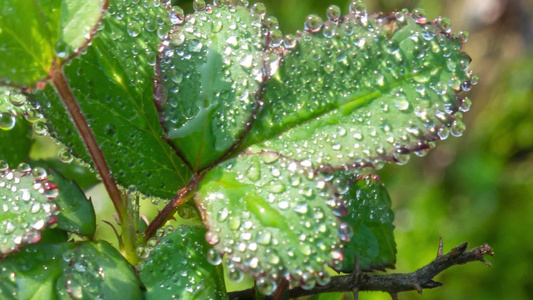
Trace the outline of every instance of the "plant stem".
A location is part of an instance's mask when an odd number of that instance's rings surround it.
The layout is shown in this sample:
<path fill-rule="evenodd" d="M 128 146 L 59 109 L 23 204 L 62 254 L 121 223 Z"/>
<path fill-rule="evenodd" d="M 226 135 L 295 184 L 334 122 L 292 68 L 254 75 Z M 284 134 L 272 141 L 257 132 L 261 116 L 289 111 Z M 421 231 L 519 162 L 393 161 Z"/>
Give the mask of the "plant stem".
<path fill-rule="evenodd" d="M 171 219 L 174 214 L 181 205 L 184 204 L 194 196 L 194 192 L 197 186 L 200 181 L 201 177 L 194 175 L 189 182 L 185 187 L 178 191 L 177 195 L 162 209 L 150 224 L 149 224 L 144 233 L 144 240 L 146 241 L 152 237 L 160 227 L 164 225 L 167 221 Z"/>
<path fill-rule="evenodd" d="M 78 103 L 74 95 L 71 90 L 62 70 L 61 66 L 55 63 L 51 70 L 50 74 L 52 82 L 66 107 L 79 132 L 82 139 L 102 179 L 104 185 L 107 191 L 117 213 L 120 223 L 124 223 L 124 207 L 122 199 L 122 195 L 110 171 L 103 154 L 97 143 L 94 135 L 84 116 Z"/>

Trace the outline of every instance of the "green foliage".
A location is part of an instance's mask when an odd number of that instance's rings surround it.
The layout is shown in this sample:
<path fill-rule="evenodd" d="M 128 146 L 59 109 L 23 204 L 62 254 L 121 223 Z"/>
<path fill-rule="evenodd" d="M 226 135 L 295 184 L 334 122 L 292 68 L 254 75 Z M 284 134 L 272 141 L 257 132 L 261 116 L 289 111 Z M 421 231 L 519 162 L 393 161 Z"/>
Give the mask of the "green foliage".
<path fill-rule="evenodd" d="M 76 243 L 40 244 L 30 246 L 18 253 L 13 254 L 0 262 L 0 295 L 2 299 L 19 299 L 23 300 L 32 299 L 131 299 L 142 299 L 142 294 L 139 281 L 132 268 L 114 248 L 105 242 L 80 242 Z"/>
<path fill-rule="evenodd" d="M 141 192 L 158 197 L 171 198 L 190 179 L 191 173 L 164 140 L 156 108 L 153 103 L 153 91 L 152 80 L 156 51 L 160 38 L 169 28 L 168 14 L 164 8 L 147 3 L 138 6 L 131 2 L 112 1 L 108 11 L 103 19 L 98 33 L 86 53 L 65 66 L 64 71 L 73 92 L 79 103 L 117 181 L 124 187 L 132 186 Z M 52 86 L 48 85 L 44 91 L 38 91 L 31 97 L 41 105 L 53 135 L 70 148 L 73 154 L 89 164 L 91 159 L 77 131 L 59 97 Z M 144 30 L 145 23 L 154 25 L 154 31 Z"/>
<path fill-rule="evenodd" d="M 51 168 L 49 179 L 53 181 L 59 189 L 60 191 L 59 195 L 52 201 L 61 208 L 57 216 L 58 222 L 57 228 L 66 231 L 76 233 L 90 237 L 93 237 L 96 227 L 95 213 L 90 201 L 88 201 L 83 192 L 74 181 L 69 181 L 61 174 Z"/>
<path fill-rule="evenodd" d="M 308 160 L 317 167 L 347 168 L 373 166 L 379 168 L 387 161 L 407 162 L 409 152 L 418 152 L 421 156 L 430 146 L 427 142 L 447 138 L 450 125 L 453 135 L 462 135 L 462 113 L 457 113 L 461 102 L 455 94 L 463 89 L 468 91 L 470 83 L 468 71 L 469 57 L 460 52 L 462 40 L 448 35 L 450 25 L 441 20 L 433 24 L 421 25 L 419 16 L 399 12 L 390 16 L 370 17 L 361 17 L 362 11 L 356 11 L 339 21 L 330 20 L 322 24 L 318 16 L 309 16 L 307 23 L 312 29 L 298 36 L 282 59 L 278 71 L 265 87 L 264 101 L 245 145 L 262 142 L 261 147 L 270 151 L 275 151 L 298 160 Z"/>
<path fill-rule="evenodd" d="M 354 234 L 349 241 L 345 243 L 344 259 L 342 269 L 343 272 L 352 272 L 354 269 L 354 259 L 356 256 L 359 269 L 365 271 L 370 271 L 373 269 L 379 269 L 384 270 L 385 267 L 393 268 L 396 261 L 396 246 L 393 233 L 394 226 L 392 224 L 394 216 L 392 210 L 390 209 L 391 203 L 390 197 L 379 179 L 369 177 L 365 178 L 357 178 L 354 183 L 351 182 L 347 183 L 348 187 L 343 197 L 349 213 L 346 217 L 340 218 L 345 222 L 353 229 Z"/>
<path fill-rule="evenodd" d="M 239 138 L 250 121 L 257 103 L 256 97 L 263 77 L 263 52 L 264 44 L 261 33 L 261 16 L 252 13 L 245 7 L 240 6 L 232 10 L 228 7 L 214 8 L 212 13 L 197 11 L 180 25 L 174 28 L 163 44 L 167 45 L 163 50 L 159 62 L 161 86 L 157 87 L 161 94 L 157 96 L 163 119 L 163 124 L 174 147 L 181 153 L 195 172 L 207 167 L 224 155 Z"/>
<path fill-rule="evenodd" d="M 0 216 L 0 255 L 9 253 L 18 249 L 21 245 L 38 242 L 40 239 L 40 235 L 39 231 L 58 221 L 55 216 L 57 206 L 52 202 L 58 193 L 57 189 L 54 184 L 48 181 L 46 177 L 46 172 L 42 169 L 32 170 L 23 166 L 15 171 L 10 171 L 6 164 L 0 167 L 0 203 L 3 210 Z"/>
<path fill-rule="evenodd" d="M 73 54 L 81 51 L 87 44 L 94 33 L 105 4 L 105 0 L 73 1 L 66 0 L 60 1 L 45 0 L 41 1 L 25 0 L 18 1 L 2 0 L 0 4 L 2 11 L 0 18 L 0 39 L 2 43 L 2 50 L 0 56 L 0 82 L 24 87 L 33 86 L 39 81 L 46 79 L 53 64 L 59 64 Z"/>
<path fill-rule="evenodd" d="M 25 161 L 30 151 L 31 143 L 30 134 L 31 136 L 31 125 L 23 116 L 25 112 L 22 108 L 14 106 L 13 103 L 21 103 L 25 101 L 25 97 L 19 93 L 14 89 L 6 87 L 0 86 L 0 142 L 0 159 L 6 162 L 12 167 L 16 167 L 20 163 Z"/>
<path fill-rule="evenodd" d="M 209 230 L 206 237 L 219 253 L 226 253 L 230 262 L 230 274 L 244 271 L 257 279 L 257 286 L 267 294 L 272 293 L 276 287 L 275 279 L 282 276 L 293 279 L 300 279 L 311 289 L 317 281 L 323 283 L 329 280 L 329 274 L 324 270 L 325 264 L 336 265 L 342 257 L 337 234 L 339 223 L 333 211 L 343 204 L 336 201 L 332 188 L 325 181 L 323 177 L 318 175 L 311 169 L 274 153 L 259 152 L 261 153 L 248 153 L 227 161 L 208 172 L 199 186 L 196 200 Z"/>
<path fill-rule="evenodd" d="M 362 271 L 394 267 L 396 257 L 391 202 L 384 186 L 362 168 L 380 168 L 387 162 L 407 163 L 410 152 L 422 156 L 450 133 L 459 137 L 465 127 L 460 119 L 471 103 L 460 95 L 478 81 L 469 69 L 470 58 L 460 51 L 466 35 L 452 35 L 448 18 L 428 22 L 421 11 L 368 15 L 362 1 L 354 1 L 345 17 L 335 5 L 328 8 L 326 23 L 313 14 L 306 19 L 305 30 L 284 37 L 275 18 L 266 16 L 264 4 L 206 6 L 203 1 L 195 1 L 195 13 L 185 16 L 181 9 L 158 1 L 119 1 L 63 2 L 1 0 L 4 8 L 0 20 L 0 81 L 21 89 L 34 107 L 16 105 L 11 96 L 0 99 L 0 123 L 6 130 L 0 169 L 0 203 L 5 211 L 0 215 L 1 297 L 9 299 L 60 298 L 149 299 L 227 299 L 220 263 L 224 261 L 230 281 L 241 281 L 244 273 L 254 277 L 256 290 L 267 296 L 274 292 L 281 278 L 308 290 L 331 281 L 330 268 L 347 273 L 353 272 L 355 255 Z M 104 241 L 66 242 L 69 237 L 78 240 L 94 239 L 96 227 L 95 209 L 78 184 L 55 171 L 21 164 L 15 172 L 8 167 L 26 160 L 31 141 L 26 133 L 20 139 L 14 134 L 29 132 L 24 119 L 13 128 L 8 122 L 34 111 L 46 118 L 33 124 L 36 135 L 49 134 L 69 149 L 61 154 L 91 168 L 98 153 L 88 151 L 77 129 L 85 126 L 67 100 L 72 93 L 110 169 L 110 175 L 119 183 L 122 194 L 111 196 L 122 231 L 117 234 L 121 254 Z M 163 227 L 178 207 L 194 197 L 190 204 L 198 211 L 204 227 Z M 139 197 L 173 199 L 146 228 L 140 216 Z M 81 167 L 82 174 L 69 174 L 88 187 L 96 180 Z M 55 164 L 51 159 L 31 162 L 46 167 Z M 57 83 L 58 74 L 66 78 L 66 87 Z M 6 96 L 13 88 L 1 88 Z M 47 85 L 38 83 L 51 78 Z"/>
<path fill-rule="evenodd" d="M 139 276 L 146 288 L 145 299 L 227 299 L 221 266 L 215 266 L 209 263 L 206 259 L 210 247 L 205 240 L 205 228 L 190 226 L 180 226 L 175 230 L 171 227 L 160 229 L 161 234 L 148 243 L 157 243 L 153 248 L 145 248 L 143 256 L 149 256 L 140 266 L 140 272 Z"/>

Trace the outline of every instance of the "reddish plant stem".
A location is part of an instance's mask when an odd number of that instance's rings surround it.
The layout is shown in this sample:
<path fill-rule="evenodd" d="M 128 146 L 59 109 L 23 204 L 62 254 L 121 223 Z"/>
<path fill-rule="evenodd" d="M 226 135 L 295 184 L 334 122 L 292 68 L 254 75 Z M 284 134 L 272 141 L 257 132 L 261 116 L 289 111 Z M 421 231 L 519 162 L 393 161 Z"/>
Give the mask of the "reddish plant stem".
<path fill-rule="evenodd" d="M 177 195 L 161 210 L 150 224 L 149 224 L 144 233 L 144 240 L 146 241 L 152 237 L 160 227 L 164 225 L 167 221 L 171 219 L 174 214 L 181 205 L 185 203 L 193 196 L 197 186 L 201 178 L 197 175 L 193 175 L 193 176 L 187 185 L 178 191 Z"/>
<path fill-rule="evenodd" d="M 122 195 L 115 181 L 107 164 L 104 156 L 100 148 L 90 127 L 87 122 L 75 97 L 71 90 L 62 70 L 60 66 L 55 63 L 51 70 L 50 75 L 52 82 L 66 107 L 79 132 L 82 139 L 102 179 L 104 185 L 114 206 L 120 222 L 123 223 L 124 219 L 123 215 L 125 211 L 122 199 Z"/>

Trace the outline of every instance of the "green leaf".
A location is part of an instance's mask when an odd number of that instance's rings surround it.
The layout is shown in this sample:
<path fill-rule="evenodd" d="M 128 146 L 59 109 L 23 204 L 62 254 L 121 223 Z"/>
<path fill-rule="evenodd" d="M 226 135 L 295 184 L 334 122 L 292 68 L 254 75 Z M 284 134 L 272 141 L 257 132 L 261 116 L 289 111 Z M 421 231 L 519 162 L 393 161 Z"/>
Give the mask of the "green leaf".
<path fill-rule="evenodd" d="M 460 97 L 455 93 L 468 90 L 476 81 L 468 69 L 470 58 L 461 52 L 462 40 L 451 35 L 444 19 L 426 23 L 424 19 L 400 12 L 387 15 L 367 16 L 361 11 L 347 15 L 338 22 L 328 21 L 321 27 L 319 21 L 312 17 L 308 21 L 314 28 L 301 34 L 297 41 L 297 45 L 288 51 L 282 59 L 278 72 L 269 80 L 264 93 L 264 103 L 249 134 L 244 146 L 260 143 L 260 147 L 302 161 L 307 160 L 315 166 L 325 170 L 373 166 L 379 168 L 386 161 L 406 162 L 411 151 L 421 155 L 431 146 L 430 141 L 446 138 L 450 130 L 455 135 L 461 135 L 463 128 Z"/>
<path fill-rule="evenodd" d="M 0 257 L 5 254 L 15 251 L 22 245 L 39 242 L 41 236 L 40 231 L 52 224 L 58 222 L 55 216 L 57 209 L 56 205 L 51 202 L 53 198 L 57 197 L 58 191 L 56 187 L 53 183 L 46 180 L 46 172 L 41 169 L 37 169 L 33 170 L 25 165 L 15 171 L 9 170 L 5 164 L 0 171 L 0 207 L 2 207 L 2 212 L 0 215 Z"/>
<path fill-rule="evenodd" d="M 118 183 L 125 187 L 133 187 L 146 195 L 170 198 L 189 181 L 191 173 L 163 138 L 164 134 L 161 128 L 157 111 L 153 101 L 154 97 L 152 79 L 155 75 L 153 68 L 160 35 L 164 35 L 170 27 L 168 13 L 158 2 L 139 4 L 113 1 L 102 22 L 102 29 L 92 41 L 92 46 L 87 49 L 87 53 L 73 60 L 64 70 L 70 86 L 106 158 L 108 164 Z M 53 87 L 49 86 L 43 91 L 32 95 L 40 104 L 53 135 L 71 149 L 74 155 L 86 162 L 91 161 L 82 141 Z"/>
<path fill-rule="evenodd" d="M 0 86 L 0 142 L 0 159 L 6 162 L 12 167 L 16 167 L 20 163 L 25 161 L 29 154 L 32 143 L 31 136 L 31 126 L 27 120 L 23 117 L 24 111 L 22 108 L 17 107 L 12 104 L 11 99 L 13 99 L 13 103 L 21 102 L 19 103 L 24 103 L 25 97 L 12 88 Z"/>
<path fill-rule="evenodd" d="M 256 95 L 264 78 L 263 71 L 263 36 L 261 32 L 261 16 L 250 12 L 245 6 L 214 6 L 207 12 L 202 10 L 188 16 L 184 22 L 174 28 L 163 43 L 165 47 L 162 51 L 159 63 L 160 76 L 158 102 L 161 112 L 164 127 L 172 144 L 195 170 L 203 169 L 222 157 L 240 138 L 251 121 L 252 115 L 257 105 Z"/>
<path fill-rule="evenodd" d="M 5 299 L 32 300 L 45 299 L 130 299 L 135 300 L 142 299 L 142 292 L 140 288 L 140 283 L 133 269 L 115 248 L 104 242 L 81 242 L 77 243 L 47 244 L 38 244 L 27 247 L 18 253 L 11 254 L 0 262 L 0 298 Z"/>
<path fill-rule="evenodd" d="M 228 299 L 225 288 L 221 266 L 214 266 L 207 261 L 207 255 L 210 247 L 205 240 L 205 228 L 193 226 L 180 226 L 175 231 L 165 230 L 169 233 L 157 239 L 157 245 L 149 250 L 149 256 L 140 266 L 140 278 L 146 288 L 145 296 L 146 300 L 155 299 Z"/>
<path fill-rule="evenodd" d="M 60 63 L 65 60 L 71 55 L 80 52 L 87 44 L 96 31 L 99 19 L 105 9 L 106 1 L 102 0 L 90 0 L 86 1 L 66 0 L 61 1 L 51 0 L 34 1 L 30 0 L 1 0 L 2 13 L 0 15 L 0 64 L 0 82 L 23 87 L 33 86 L 39 81 L 46 79 L 53 64 Z"/>
<path fill-rule="evenodd" d="M 74 161 L 68 164 L 63 163 L 58 159 L 53 158 L 51 159 L 30 161 L 30 165 L 37 167 L 41 167 L 45 169 L 51 168 L 57 171 L 67 178 L 67 179 L 75 181 L 80 187 L 82 190 L 86 190 L 91 187 L 98 183 L 98 180 L 95 173 L 91 171 L 88 167 L 80 165 Z"/>
<path fill-rule="evenodd" d="M 336 266 L 343 257 L 339 245 L 339 228 L 340 222 L 334 215 L 335 211 L 341 208 L 329 185 L 314 171 L 292 160 L 283 157 L 275 153 L 247 153 L 225 162 L 209 171 L 205 176 L 199 186 L 196 201 L 202 213 L 203 221 L 209 230 L 206 237 L 218 252 L 227 254 L 230 269 L 234 273 L 240 270 L 250 274 L 256 278 L 256 284 L 267 296 L 276 289 L 276 278 L 286 278 L 295 284 L 301 284 L 307 288 L 312 288 L 316 283 L 323 284 L 328 283 L 329 275 L 323 270 L 327 265 Z"/>
<path fill-rule="evenodd" d="M 77 182 L 67 180 L 63 175 L 55 170 L 51 169 L 49 171 L 51 176 L 49 178 L 56 184 L 60 191 L 59 196 L 52 201 L 61 208 L 57 217 L 58 222 L 57 227 L 59 229 L 84 235 L 89 237 L 93 237 L 96 227 L 96 218 L 94 209 L 91 202 L 88 200 L 83 192 L 76 183 Z"/>
<path fill-rule="evenodd" d="M 352 272 L 354 269 L 354 256 L 357 256 L 358 265 L 361 271 L 382 270 L 386 268 L 394 268 L 396 260 L 396 245 L 393 233 L 394 226 L 392 224 L 394 217 L 391 207 L 391 200 L 384 186 L 376 176 L 369 176 L 365 178 L 360 177 L 353 183 L 348 183 L 348 188 L 342 197 L 346 204 L 349 214 L 345 217 L 341 217 L 342 221 L 353 227 L 353 235 L 349 241 L 344 243 L 344 257 L 342 269 L 343 272 Z"/>

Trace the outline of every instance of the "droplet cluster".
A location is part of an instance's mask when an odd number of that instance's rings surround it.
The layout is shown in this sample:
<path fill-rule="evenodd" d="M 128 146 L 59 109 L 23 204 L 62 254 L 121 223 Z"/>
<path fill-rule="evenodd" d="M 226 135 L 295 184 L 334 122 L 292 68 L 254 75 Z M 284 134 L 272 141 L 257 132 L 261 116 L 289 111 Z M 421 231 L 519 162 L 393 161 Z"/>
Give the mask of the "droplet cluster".
<path fill-rule="evenodd" d="M 169 3 L 156 0 L 120 1 L 110 1 L 108 11 L 105 15 L 91 46 L 64 67 L 64 71 L 73 92 L 105 156 L 112 173 L 118 184 L 127 187 L 133 186 L 152 200 L 154 196 L 169 198 L 175 195 L 177 187 L 185 185 L 191 174 L 185 165 L 175 154 L 171 147 L 160 138 L 164 135 L 154 103 L 153 82 L 157 51 L 162 38 L 169 32 L 172 23 L 179 22 L 182 13 L 176 8 L 167 7 Z M 35 90 L 29 99 L 34 103 L 40 104 L 40 111 L 46 116 L 51 134 L 66 146 L 59 154 L 60 160 L 66 163 L 71 162 L 75 157 L 91 165 L 92 161 L 69 115 L 53 87 L 48 85 L 42 90 Z"/>
<path fill-rule="evenodd" d="M 158 231 L 155 238 L 149 240 L 146 246 L 141 246 L 138 250 L 139 255 L 146 260 L 140 266 L 140 277 L 147 289 L 146 299 L 157 299 L 161 298 L 170 299 L 223 299 L 225 294 L 225 288 L 221 277 L 215 266 L 208 263 L 205 258 L 208 253 L 209 246 L 205 241 L 205 228 L 190 226 L 181 226 L 176 229 L 170 226 Z"/>
<path fill-rule="evenodd" d="M 226 263 L 229 270 L 229 278 L 236 281 L 242 278 L 241 271 L 255 276 L 257 288 L 264 294 L 271 294 L 277 287 L 276 282 L 283 277 L 295 285 L 307 289 L 313 288 L 317 283 L 323 285 L 329 281 L 329 274 L 323 269 L 327 266 L 337 267 L 342 259 L 342 250 L 339 244 L 339 229 L 342 225 L 336 217 L 344 214 L 344 208 L 324 179 L 309 168 L 308 162 L 300 163 L 271 152 L 258 152 L 245 154 L 220 165 L 208 173 L 199 188 L 197 203 L 203 212 L 204 222 L 208 228 L 206 239 L 215 248 L 208 254 L 208 260 L 214 264 L 221 263 L 221 254 L 226 254 Z"/>
<path fill-rule="evenodd" d="M 130 265 L 115 248 L 105 242 L 70 242 L 68 243 L 49 243 L 32 245 L 24 248 L 18 253 L 11 254 L 3 259 L 0 265 L 0 288 L 3 296 L 10 295 L 7 299 L 25 299 L 35 294 L 36 290 L 30 289 L 36 281 L 41 286 L 46 286 L 46 297 L 61 299 L 94 299 L 98 300 L 111 299 L 142 299 L 142 293 L 140 289 L 138 279 Z"/>
<path fill-rule="evenodd" d="M 203 1 L 194 1 L 195 13 L 185 17 L 181 16 L 161 46 L 160 50 L 159 71 L 162 92 L 157 100 L 161 110 L 161 116 L 169 137 L 177 148 L 181 150 L 189 161 L 201 164 L 194 167 L 203 167 L 211 162 L 196 156 L 209 155 L 214 151 L 222 153 L 232 146 L 249 121 L 257 102 L 256 94 L 265 76 L 263 68 L 263 53 L 264 35 L 262 31 L 264 12 L 257 5 L 252 10 L 243 5 L 208 5 Z M 269 19 L 269 26 L 276 27 L 277 20 Z"/>
<path fill-rule="evenodd" d="M 48 130 L 42 115 L 38 110 L 38 107 L 34 107 L 27 102 L 26 96 L 17 91 L 16 89 L 5 86 L 0 86 L 0 130 L 8 131 L 14 129 L 17 123 L 17 120 L 23 118 L 29 122 L 32 123 L 33 131 L 36 135 L 48 135 Z"/>
<path fill-rule="evenodd" d="M 270 137 L 261 147 L 298 160 L 309 160 L 314 166 L 329 169 L 368 167 L 380 168 L 387 161 L 394 161 L 400 164 L 406 163 L 411 152 L 421 156 L 434 146 L 431 141 L 446 139 L 450 135 L 460 136 L 465 129 L 461 113 L 469 109 L 471 101 L 459 94 L 470 90 L 471 86 L 476 84 L 478 79 L 469 69 L 470 58 L 460 50 L 467 37 L 466 33 L 452 34 L 449 19 L 443 18 L 428 22 L 423 11 L 419 9 L 412 12 L 400 11 L 388 15 L 368 16 L 362 1 L 353 1 L 350 14 L 340 18 L 338 7 L 330 7 L 327 12 L 328 18 L 325 22 L 317 16 L 310 15 L 305 22 L 306 30 L 297 37 L 296 45 L 283 56 L 277 75 L 271 78 L 265 89 L 264 104 L 250 133 L 249 144 Z"/>
<path fill-rule="evenodd" d="M 379 177 L 375 175 L 362 176 L 346 173 L 338 172 L 329 178 L 331 183 L 336 186 L 339 196 L 345 202 L 348 214 L 340 219 L 348 225 L 343 232 L 346 234 L 344 252 L 345 257 L 342 268 L 342 272 L 352 272 L 354 268 L 354 255 L 357 255 L 358 265 L 361 270 L 368 271 L 375 269 L 381 270 L 394 265 L 396 250 L 393 233 L 393 225 L 394 215 L 391 209 L 391 200 Z"/>
<path fill-rule="evenodd" d="M 58 209 L 55 204 L 50 201 L 58 196 L 58 189 L 54 183 L 46 180 L 47 176 L 46 171 L 41 168 L 36 168 L 32 170 L 27 164 L 23 163 L 15 170 L 11 170 L 5 161 L 0 161 L 0 206 L 2 217 L 0 221 L 0 254 L 6 254 L 18 249 L 20 245 L 39 242 L 41 236 L 39 231 L 57 222 L 56 214 L 58 213 Z"/>
<path fill-rule="evenodd" d="M 81 249 L 75 248 L 64 251 L 59 259 L 63 259 L 64 263 L 71 266 L 68 273 L 69 276 L 62 276 L 58 281 L 58 286 L 64 287 L 64 289 L 58 289 L 58 295 L 65 297 L 69 297 L 73 299 L 105 299 L 103 292 L 105 288 L 106 270 L 99 262 L 102 258 L 99 253 L 91 251 L 87 251 L 88 249 Z"/>

